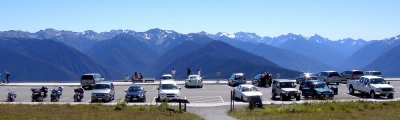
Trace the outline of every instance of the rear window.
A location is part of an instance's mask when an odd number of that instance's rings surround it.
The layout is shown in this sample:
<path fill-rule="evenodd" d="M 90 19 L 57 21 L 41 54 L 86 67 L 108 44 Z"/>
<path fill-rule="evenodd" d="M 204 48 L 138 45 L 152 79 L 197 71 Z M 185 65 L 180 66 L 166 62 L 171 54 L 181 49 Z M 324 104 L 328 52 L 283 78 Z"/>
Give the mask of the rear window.
<path fill-rule="evenodd" d="M 374 72 L 371 74 L 376 75 L 382 75 L 382 73 L 380 72 Z"/>
<path fill-rule="evenodd" d="M 338 72 L 330 72 L 328 76 L 329 77 L 336 76 L 340 76 Z"/>
<path fill-rule="evenodd" d="M 96 84 L 94 87 L 94 89 L 111 89 L 111 86 L 107 84 Z"/>
<path fill-rule="evenodd" d="M 365 74 L 361 71 L 353 71 L 353 74 L 358 75 L 362 75 Z"/>
<path fill-rule="evenodd" d="M 84 75 L 80 78 L 83 80 L 93 80 L 94 79 L 92 75 Z"/>

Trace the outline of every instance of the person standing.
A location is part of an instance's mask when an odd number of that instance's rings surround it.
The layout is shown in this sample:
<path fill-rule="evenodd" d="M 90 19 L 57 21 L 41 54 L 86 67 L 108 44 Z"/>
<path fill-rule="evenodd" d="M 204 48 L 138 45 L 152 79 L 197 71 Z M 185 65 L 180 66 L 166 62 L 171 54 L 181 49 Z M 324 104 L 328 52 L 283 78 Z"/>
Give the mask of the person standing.
<path fill-rule="evenodd" d="M 10 74 L 6 69 L 5 74 L 5 82 L 8 83 L 9 83 L 9 80 Z"/>
<path fill-rule="evenodd" d="M 219 83 L 219 80 L 221 76 L 221 74 L 218 70 L 217 75 L 217 83 Z"/>
<path fill-rule="evenodd" d="M 143 76 L 141 72 L 139 77 L 141 78 L 139 78 L 142 82 L 143 80 Z"/>
<path fill-rule="evenodd" d="M 187 69 L 187 78 L 191 73 L 191 68 L 189 66 Z"/>
<path fill-rule="evenodd" d="M 125 77 L 125 81 L 128 82 L 129 80 L 129 75 L 126 75 Z"/>
<path fill-rule="evenodd" d="M 176 70 L 173 68 L 172 67 L 171 74 L 172 72 L 172 76 L 175 80 L 176 73 Z"/>
<path fill-rule="evenodd" d="M 199 68 L 197 73 L 200 77 L 201 75 L 201 70 Z"/>

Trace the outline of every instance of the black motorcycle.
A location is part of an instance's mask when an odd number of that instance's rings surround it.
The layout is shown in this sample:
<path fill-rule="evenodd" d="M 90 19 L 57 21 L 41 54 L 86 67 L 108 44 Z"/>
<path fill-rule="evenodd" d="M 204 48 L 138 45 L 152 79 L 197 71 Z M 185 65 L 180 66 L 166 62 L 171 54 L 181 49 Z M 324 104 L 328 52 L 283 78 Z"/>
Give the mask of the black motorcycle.
<path fill-rule="evenodd" d="M 74 91 L 75 93 L 73 97 L 74 98 L 74 102 L 82 102 L 82 101 L 84 97 L 84 89 L 82 88 L 78 88 L 74 89 Z"/>
<path fill-rule="evenodd" d="M 9 90 L 7 97 L 7 102 L 14 102 L 17 96 L 15 92 L 16 91 L 13 91 Z"/>
<path fill-rule="evenodd" d="M 42 102 L 46 97 L 47 99 L 47 96 L 48 88 L 43 86 L 42 88 L 34 88 L 30 89 L 32 90 L 32 102 Z"/>
<path fill-rule="evenodd" d="M 58 102 L 62 94 L 63 88 L 61 85 L 60 87 L 59 87 L 52 89 L 51 90 L 51 102 Z"/>

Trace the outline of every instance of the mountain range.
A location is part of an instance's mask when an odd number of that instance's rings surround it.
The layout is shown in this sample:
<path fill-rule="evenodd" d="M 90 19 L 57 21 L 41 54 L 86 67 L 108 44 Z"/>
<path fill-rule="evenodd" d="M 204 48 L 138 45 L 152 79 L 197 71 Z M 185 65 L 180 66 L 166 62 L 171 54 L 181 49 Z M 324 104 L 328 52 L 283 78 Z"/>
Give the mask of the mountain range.
<path fill-rule="evenodd" d="M 193 71 L 201 70 L 204 78 L 215 78 L 217 71 L 222 71 L 224 79 L 234 72 L 245 72 L 249 78 L 258 73 L 267 72 L 280 75 L 287 78 L 293 78 L 301 72 L 318 72 L 324 70 L 335 70 L 339 71 L 351 69 L 381 70 L 389 76 L 400 76 L 400 73 L 391 72 L 394 68 L 386 66 L 393 61 L 384 58 L 389 57 L 393 60 L 398 58 L 396 52 L 400 43 L 399 36 L 381 40 L 374 40 L 368 41 L 360 39 L 355 40 L 350 38 L 339 40 L 330 40 L 316 34 L 310 37 L 306 37 L 290 33 L 275 37 L 261 37 L 253 33 L 241 32 L 233 34 L 221 32 L 214 34 L 204 32 L 183 34 L 170 30 L 164 30 L 156 28 L 143 32 L 138 32 L 130 30 L 115 30 L 99 33 L 89 30 L 82 32 L 78 32 L 50 29 L 41 30 L 34 33 L 13 30 L 7 31 L 0 31 L 0 70 L 7 70 L 14 73 L 12 79 L 19 81 L 58 81 L 78 81 L 81 74 L 91 72 L 100 72 L 109 79 L 122 79 L 124 75 L 131 74 L 135 71 L 143 73 L 145 77 L 153 77 L 158 78 L 161 74 L 169 73 L 173 67 L 178 71 L 177 77 L 183 79 L 187 68 L 191 67 Z"/>

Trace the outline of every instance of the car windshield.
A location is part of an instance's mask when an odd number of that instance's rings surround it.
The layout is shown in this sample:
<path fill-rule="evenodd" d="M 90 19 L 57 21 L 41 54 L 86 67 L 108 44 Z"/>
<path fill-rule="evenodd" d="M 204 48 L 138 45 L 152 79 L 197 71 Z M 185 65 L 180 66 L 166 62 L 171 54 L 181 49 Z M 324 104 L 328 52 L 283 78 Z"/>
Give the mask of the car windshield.
<path fill-rule="evenodd" d="M 372 75 L 382 75 L 382 73 L 380 72 L 372 72 Z"/>
<path fill-rule="evenodd" d="M 295 88 L 295 83 L 293 82 L 283 82 L 279 83 L 281 88 Z"/>
<path fill-rule="evenodd" d="M 80 78 L 83 80 L 90 80 L 94 79 L 92 75 L 84 75 Z"/>
<path fill-rule="evenodd" d="M 244 87 L 242 88 L 242 92 L 256 91 L 260 91 L 259 90 L 258 88 L 253 86 L 254 87 Z"/>
<path fill-rule="evenodd" d="M 141 91 L 143 89 L 141 87 L 137 86 L 132 86 L 134 87 L 130 87 L 128 91 L 130 92 L 134 92 Z"/>
<path fill-rule="evenodd" d="M 365 74 L 361 71 L 354 71 L 353 74 L 356 75 L 363 75 Z"/>
<path fill-rule="evenodd" d="M 161 89 L 170 90 L 178 89 L 177 88 L 177 86 L 173 84 L 162 84 L 161 87 Z"/>
<path fill-rule="evenodd" d="M 370 82 L 372 84 L 387 84 L 385 80 L 380 78 L 381 79 L 371 79 Z"/>
<path fill-rule="evenodd" d="M 172 79 L 172 77 L 170 76 L 163 76 L 162 79 Z"/>
<path fill-rule="evenodd" d="M 110 85 L 106 84 L 96 84 L 94 87 L 94 89 L 110 89 L 111 88 Z"/>
<path fill-rule="evenodd" d="M 244 76 L 239 75 L 235 75 L 235 78 L 233 79 L 238 80 L 244 80 Z"/>
<path fill-rule="evenodd" d="M 316 85 L 315 83 L 315 88 L 327 88 L 327 85 L 324 83 L 317 83 Z"/>

